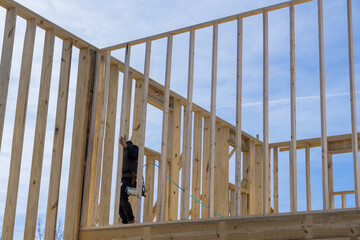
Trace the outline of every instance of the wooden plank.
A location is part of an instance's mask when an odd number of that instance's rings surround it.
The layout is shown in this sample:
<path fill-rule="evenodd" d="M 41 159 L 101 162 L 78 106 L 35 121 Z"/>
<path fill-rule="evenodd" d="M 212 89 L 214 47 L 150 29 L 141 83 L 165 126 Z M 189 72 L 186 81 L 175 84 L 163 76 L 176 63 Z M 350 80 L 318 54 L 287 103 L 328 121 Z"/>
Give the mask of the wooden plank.
<path fill-rule="evenodd" d="M 92 72 L 94 68 L 94 57 L 91 50 L 87 48 L 80 49 L 79 57 L 78 78 L 77 83 L 74 116 L 74 120 L 72 142 L 69 173 L 68 188 L 65 217 L 64 230 L 64 239 L 78 239 L 80 215 L 80 208 L 82 192 L 83 174 L 83 170 L 85 158 L 86 141 L 89 110 L 89 87 L 93 79 L 91 79 Z"/>
<path fill-rule="evenodd" d="M 87 226 L 88 222 L 88 213 L 92 211 L 89 211 L 89 206 L 90 184 L 91 170 L 93 167 L 92 154 L 93 156 L 93 149 L 97 147 L 97 135 L 98 131 L 95 131 L 96 121 L 99 115 L 100 110 L 98 104 L 100 97 L 99 90 L 101 87 L 103 76 L 103 58 L 97 50 L 96 55 L 96 60 L 94 82 L 93 90 L 91 96 L 91 108 L 89 128 L 89 134 L 86 153 L 86 160 L 85 173 L 83 187 L 82 207 L 81 214 L 81 220 L 80 224 L 82 227 Z M 90 205 L 90 210 L 93 208 Z M 89 223 L 90 226 L 90 220 Z"/>
<path fill-rule="evenodd" d="M 142 99 L 143 79 L 139 80 L 136 80 L 135 89 L 134 104 L 133 123 L 131 140 L 135 145 L 139 145 L 140 137 L 140 120 L 142 108 Z"/>
<path fill-rule="evenodd" d="M 249 153 L 250 157 L 249 170 L 249 214 L 251 215 L 255 214 L 255 141 L 251 140 L 250 143 L 250 149 Z"/>
<path fill-rule="evenodd" d="M 51 240 L 55 239 L 57 217 L 60 185 L 62 162 L 65 132 L 68 97 L 72 53 L 72 48 L 73 42 L 71 38 L 67 40 L 63 41 L 60 72 L 57 104 L 54 136 L 52 156 L 49 188 L 46 218 L 45 231 L 44 238 Z M 34 20 L 34 31 L 36 25 Z"/>
<path fill-rule="evenodd" d="M 101 186 L 100 202 L 99 207 L 99 226 L 109 225 L 110 205 L 111 191 L 112 175 L 114 151 L 115 133 L 116 123 L 116 117 L 117 101 L 119 78 L 119 69 L 118 65 L 111 65 L 110 69 L 108 97 L 106 123 L 103 157 L 102 175 Z"/>
<path fill-rule="evenodd" d="M 342 208 L 346 208 L 346 195 L 344 194 L 341 195 L 342 203 Z"/>
<path fill-rule="evenodd" d="M 333 173 L 333 163 L 332 154 L 328 154 L 328 175 L 329 197 L 329 207 L 330 209 L 334 209 L 334 198 L 333 194 L 334 190 Z"/>
<path fill-rule="evenodd" d="M 164 100 L 163 117 L 162 138 L 162 142 L 161 146 L 160 175 L 158 191 L 158 214 L 157 221 L 165 221 L 165 176 L 167 164 L 166 165 L 167 153 L 168 126 L 169 105 L 170 99 L 170 85 L 171 69 L 172 49 L 173 37 L 170 33 L 168 36 L 167 49 L 166 65 L 165 78 L 165 89 Z"/>
<path fill-rule="evenodd" d="M 137 183 L 136 187 L 137 189 L 135 219 L 136 223 L 140 223 L 141 209 L 142 185 L 143 167 L 144 157 L 145 139 L 146 123 L 147 105 L 147 101 L 149 81 L 150 64 L 151 48 L 151 42 L 147 40 L 145 52 L 144 73 L 143 87 L 142 92 L 141 103 L 142 109 L 141 107 L 140 124 L 140 130 L 139 149 L 138 164 L 137 179 Z"/>
<path fill-rule="evenodd" d="M 155 166 L 148 163 L 155 163 L 155 159 L 153 155 L 150 155 L 146 156 L 146 165 L 147 163 L 145 170 L 145 182 L 146 198 L 144 198 L 144 202 L 143 219 L 144 222 L 152 222 L 153 203 L 154 187 L 154 182 Z"/>
<path fill-rule="evenodd" d="M 176 35 L 182 33 L 189 32 L 191 28 L 195 30 L 213 26 L 215 24 L 219 24 L 228 22 L 236 20 L 239 17 L 244 18 L 260 14 L 264 11 L 273 11 L 284 8 L 288 7 L 291 2 L 296 5 L 311 1 L 313 0 L 292 0 L 281 3 L 257 9 L 244 12 L 218 19 L 209 21 L 202 23 L 182 28 L 175 30 L 154 35 L 148 37 L 135 40 L 128 42 L 118 44 L 105 48 L 101 49 L 101 51 L 112 50 L 110 51 L 117 50 L 123 48 L 128 44 L 132 45 L 136 45 L 144 43 L 148 40 L 152 41 L 167 37 L 168 34 Z"/>
<path fill-rule="evenodd" d="M 250 188 L 250 176 L 251 172 L 250 165 L 251 156 L 250 151 L 246 151 L 248 152 L 243 152 L 243 170 L 241 183 L 240 188 L 245 189 L 248 191 Z M 249 203 L 251 203 L 247 200 L 250 200 L 250 196 L 247 196 L 249 195 L 245 193 L 241 193 L 241 201 L 242 205 L 240 207 L 240 213 L 242 216 L 247 215 L 248 215 L 250 211 L 249 207 Z M 236 190 L 236 185 L 235 188 Z"/>
<path fill-rule="evenodd" d="M 290 208 L 291 212 L 297 212 L 297 163 L 296 140 L 296 89 L 295 66 L 295 17 L 294 6 L 291 2 L 289 9 L 290 15 L 290 78 L 291 112 L 291 134 L 290 157 Z"/>
<path fill-rule="evenodd" d="M 208 117 L 204 117 L 203 136 L 203 143 L 202 174 L 202 192 L 201 196 L 202 202 L 205 206 L 209 206 L 208 197 L 210 171 L 209 173 L 210 167 L 209 161 L 210 139 L 209 135 L 210 133 L 210 118 Z M 209 214 L 208 212 L 208 208 L 207 208 L 203 206 L 201 208 L 201 218 L 208 218 Z"/>
<path fill-rule="evenodd" d="M 180 156 L 180 145 L 181 123 L 181 100 L 177 99 L 175 99 L 174 106 L 174 133 L 173 150 L 172 154 L 171 173 L 171 179 L 177 184 L 179 184 Z M 179 191 L 178 187 L 171 183 L 170 188 L 171 195 L 170 200 L 170 214 L 169 219 L 170 221 L 179 219 L 178 218 L 178 197 Z"/>
<path fill-rule="evenodd" d="M 236 92 L 237 96 L 236 101 L 236 137 L 235 150 L 236 148 L 235 167 L 235 215 L 240 217 L 241 201 L 241 147 L 242 143 L 241 142 L 242 138 L 241 133 L 242 103 L 242 61 L 243 29 L 243 25 L 242 18 L 238 18 L 237 23 L 237 79 Z"/>
<path fill-rule="evenodd" d="M 194 138 L 193 145 L 193 165 L 192 170 L 193 168 L 192 179 L 192 196 L 197 199 L 199 200 L 200 198 L 201 170 L 201 157 L 202 135 L 202 113 L 200 112 L 195 112 L 194 115 L 194 127 L 193 140 Z M 192 210 L 192 214 L 191 219 L 196 219 L 200 218 L 200 205 L 196 200 L 192 198 L 192 204 L 191 202 Z"/>
<path fill-rule="evenodd" d="M 0 68 L 0 87 L 1 85 L 0 92 L 0 150 L 1 147 L 3 131 L 5 116 L 6 105 L 8 92 L 12 59 L 13 50 L 15 33 L 17 12 L 17 8 L 12 8 L 8 9 L 7 8 L 5 23 L 2 51 L 1 57 Z"/>
<path fill-rule="evenodd" d="M 103 80 L 101 86 L 100 98 L 98 104 L 100 108 L 99 112 L 99 116 L 95 124 L 95 128 L 98 132 L 97 137 L 97 146 L 93 150 L 93 157 L 92 161 L 94 164 L 91 173 L 89 205 L 90 207 L 92 204 L 92 208 L 90 211 L 93 213 L 88 215 L 88 220 L 92 226 L 96 226 L 99 222 L 99 212 L 98 214 L 100 184 L 101 178 L 100 180 L 103 157 L 103 147 L 105 127 L 106 115 L 108 100 L 109 93 L 110 71 L 110 64 L 111 52 L 107 51 L 104 58 L 104 74 Z M 93 216 L 90 218 L 91 215 Z"/>
<path fill-rule="evenodd" d="M 355 83 L 354 76 L 354 58 L 353 39 L 353 35 L 352 12 L 352 0 L 347 0 L 347 11 L 348 33 L 348 40 L 349 62 L 349 71 L 350 93 L 351 119 L 352 127 L 352 141 L 353 163 L 354 175 L 355 197 L 355 205 L 358 209 L 360 206 L 360 193 L 359 170 L 358 141 L 357 134 L 357 130 L 356 107 Z"/>
<path fill-rule="evenodd" d="M 184 192 L 182 200 L 183 203 L 182 208 L 182 219 L 184 220 L 189 218 L 189 200 L 190 188 L 191 162 L 192 130 L 192 118 L 193 112 L 192 108 L 193 88 L 194 63 L 194 55 L 195 35 L 195 31 L 191 28 L 189 38 L 189 52 L 188 75 L 187 95 L 186 110 L 186 117 L 185 119 L 186 123 L 185 136 L 184 161 L 184 165 L 182 173 L 182 177 L 184 180 L 184 184 L 183 186 Z"/>
<path fill-rule="evenodd" d="M 325 80 L 325 74 L 324 51 L 324 47 L 323 12 L 323 0 L 318 0 L 318 22 L 319 44 L 319 62 L 320 84 L 320 103 L 321 125 L 321 138 L 322 160 L 322 170 L 323 204 L 323 209 L 325 210 L 329 209 L 329 202 L 328 181 L 328 170 L 327 166 L 328 152 L 328 148 L 327 143 L 328 145 L 326 126 L 326 103 Z"/>
<path fill-rule="evenodd" d="M 310 175 L 311 177 L 310 170 L 310 148 L 308 143 L 306 143 L 305 154 L 306 173 L 306 189 L 307 207 L 307 211 L 311 211 L 311 182 Z"/>
<path fill-rule="evenodd" d="M 120 228 L 112 227 L 94 228 L 82 229 L 79 240 L 112 239 L 116 236 L 120 236 L 127 239 L 172 239 L 176 240 L 181 239 L 190 240 L 195 238 L 204 239 L 238 239 L 242 240 L 247 239 L 258 239 L 263 240 L 271 238 L 280 240 L 291 239 L 329 239 L 336 240 L 354 238 L 360 234 L 360 211 L 353 209 L 345 209 L 343 210 L 331 211 L 327 212 L 319 211 L 311 212 L 279 214 L 272 214 L 265 217 L 261 216 L 222 218 L 203 220 L 197 220 L 182 222 L 170 222 L 162 224 L 157 224 L 151 223 Z"/>
<path fill-rule="evenodd" d="M 277 213 L 279 212 L 279 204 L 278 191 L 279 187 L 278 182 L 278 149 L 276 146 L 273 150 L 273 190 L 274 208 L 274 212 Z"/>
<path fill-rule="evenodd" d="M 221 169 L 222 179 L 221 177 L 222 184 L 222 188 L 224 192 L 223 196 L 222 209 L 223 216 L 229 216 L 229 210 L 228 212 L 229 206 L 229 193 L 228 189 L 229 181 L 229 162 L 228 158 L 229 152 L 229 144 L 228 142 L 230 133 L 229 128 L 228 126 L 224 126 L 222 127 L 223 131 L 221 142 L 222 148 L 221 161 Z"/>
<path fill-rule="evenodd" d="M 212 64 L 211 91 L 210 124 L 210 141 L 209 160 L 210 168 L 209 170 L 210 174 L 209 179 L 208 202 L 209 210 L 208 217 L 214 217 L 214 196 L 215 198 L 214 191 L 214 181 L 215 173 L 214 175 L 215 165 L 215 136 L 216 114 L 216 96 L 217 74 L 217 59 L 218 37 L 218 24 L 215 23 L 213 26 L 213 32 L 212 55 Z"/>
<path fill-rule="evenodd" d="M 24 239 L 35 239 L 36 221 L 33 220 L 37 218 L 38 204 L 39 198 L 41 177 L 43 158 L 47 118 L 49 97 L 50 91 L 51 77 L 53 57 L 55 36 L 54 30 L 50 30 L 45 33 L 45 37 L 43 57 L 41 76 L 36 123 L 35 130 L 34 144 L 32 160 L 30 179 L 25 226 L 24 235 Z"/>
<path fill-rule="evenodd" d="M 230 197 L 229 210 L 230 217 L 231 216 L 235 216 L 235 191 L 231 190 L 229 186 Z"/>
<path fill-rule="evenodd" d="M 268 12 L 263 10 L 263 159 L 264 157 L 263 164 L 263 175 L 264 173 L 263 180 L 263 208 L 264 214 L 269 213 L 268 208 L 269 210 L 269 203 L 268 199 L 270 198 L 269 193 L 269 184 L 268 180 L 269 176 L 269 154 L 268 150 L 269 138 L 269 133 L 268 128 L 269 130 L 268 107 L 268 73 L 269 69 L 268 58 Z"/>
<path fill-rule="evenodd" d="M 129 140 L 130 138 L 130 124 L 131 106 L 132 94 L 133 76 L 132 72 L 129 72 L 128 85 L 128 98 L 126 114 L 126 128 L 125 126 L 126 131 L 126 135 Z"/>
<path fill-rule="evenodd" d="M 214 164 L 215 162 L 214 171 L 214 178 L 216 181 L 214 180 L 214 211 L 221 215 L 225 214 L 222 211 L 222 204 L 224 200 L 224 196 L 227 191 L 227 186 L 224 190 L 224 178 L 223 180 L 224 175 L 222 171 L 222 167 L 223 141 L 222 143 L 224 131 L 220 122 L 216 122 L 215 139 L 215 159 Z M 219 217 L 216 214 L 215 217 Z"/>
<path fill-rule="evenodd" d="M 254 213 L 257 214 L 262 214 L 263 212 L 263 147 L 260 145 L 256 145 L 255 148 L 255 207 L 254 205 L 255 210 Z"/>
<path fill-rule="evenodd" d="M 130 57 L 131 48 L 129 45 L 126 47 L 125 54 L 125 66 L 123 80 L 122 99 L 121 104 L 120 123 L 120 127 L 119 138 L 124 136 L 126 132 L 126 121 L 125 123 L 126 116 L 128 96 L 128 84 Z M 123 148 L 119 140 L 118 147 L 118 158 L 117 173 L 115 193 L 114 214 L 114 224 L 118 224 L 120 218 L 119 214 L 120 194 L 121 181 L 122 175 L 123 153 Z"/>
<path fill-rule="evenodd" d="M 10 169 L 9 176 L 7 194 L 5 212 L 3 220 L 3 224 L 2 239 L 13 239 L 13 233 L 15 220 L 16 206 L 19 182 L 21 161 L 24 137 L 27 107 L 29 89 L 31 72 L 35 36 L 36 32 L 36 28 L 35 19 L 27 21 L 21 67 L 18 93 L 15 119 L 11 153 Z"/>

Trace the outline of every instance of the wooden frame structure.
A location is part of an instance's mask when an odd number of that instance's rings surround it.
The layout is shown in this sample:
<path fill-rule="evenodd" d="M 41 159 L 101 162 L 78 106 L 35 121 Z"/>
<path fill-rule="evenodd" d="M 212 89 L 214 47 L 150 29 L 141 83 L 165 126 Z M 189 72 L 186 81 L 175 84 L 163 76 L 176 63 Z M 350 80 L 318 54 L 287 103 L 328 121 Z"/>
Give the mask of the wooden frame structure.
<path fill-rule="evenodd" d="M 355 237 L 360 235 L 358 224 L 359 210 L 327 211 L 334 208 L 334 196 L 342 195 L 342 207 L 346 209 L 346 195 L 355 194 L 356 209 L 360 206 L 358 151 L 359 147 L 356 119 L 352 18 L 351 0 L 347 0 L 350 97 L 352 134 L 327 136 L 326 127 L 324 41 L 322 0 L 317 0 L 318 5 L 321 138 L 296 140 L 295 16 L 295 6 L 313 0 L 294 0 L 180 29 L 100 49 L 77 37 L 12 0 L 0 0 L 0 6 L 7 10 L 0 68 L 0 113 L 0 149 L 2 140 L 15 31 L 17 16 L 27 20 L 23 51 L 11 155 L 11 163 L 2 232 L 2 240 L 13 239 L 22 150 L 36 28 L 41 28 L 46 31 L 45 36 L 40 89 L 28 199 L 24 235 L 24 239 L 34 239 L 38 207 L 50 86 L 55 37 L 61 39 L 63 44 L 62 51 L 52 158 L 45 229 L 45 239 L 54 239 L 55 235 L 64 144 L 70 73 L 73 48 L 79 48 L 79 57 L 75 105 L 64 231 L 64 239 L 117 239 L 121 237 L 134 237 L 134 230 L 138 229 L 142 237 L 161 239 L 172 237 L 186 239 L 198 234 L 212 238 L 238 237 L 246 231 L 241 225 L 245 223 L 257 231 L 242 238 L 265 239 L 263 232 L 270 226 L 276 227 L 283 226 L 278 239 L 338 237 Z M 269 102 L 268 95 L 269 73 L 268 12 L 289 7 L 290 46 L 291 142 L 269 143 Z M 263 141 L 242 131 L 242 72 L 243 18 L 262 14 L 263 23 Z M 236 127 L 216 115 L 217 68 L 219 24 L 237 20 Z M 132 141 L 140 147 L 137 180 L 137 197 L 130 197 L 135 214 L 136 223 L 144 222 L 128 229 L 119 225 L 119 208 L 123 153 L 119 143 L 117 161 L 117 175 L 113 177 L 116 119 L 116 109 L 120 110 L 120 124 L 119 136 L 132 136 Z M 305 149 L 307 205 L 307 211 L 311 211 L 310 158 L 310 148 L 321 146 L 322 153 L 323 208 L 326 212 L 297 213 L 297 149 Z M 211 107 L 209 112 L 193 102 L 195 35 L 197 29 L 212 27 Z M 170 90 L 173 35 L 189 34 L 188 84 L 186 98 Z M 352 152 L 354 169 L 354 190 L 333 192 L 332 154 Z M 290 171 L 290 213 L 275 215 L 270 213 L 279 213 L 278 151 L 289 151 Z M 163 112 L 161 146 L 161 153 L 145 147 L 146 116 L 148 103 Z M 149 78 L 152 40 L 167 38 L 167 50 L 164 86 Z M 131 46 L 145 44 L 144 72 L 139 72 L 130 66 Z M 229 161 L 235 153 L 235 184 L 229 183 Z M 123 62 L 113 57 L 111 52 L 125 47 L 125 58 Z M 141 190 L 144 162 L 147 197 L 142 203 Z M 117 106 L 119 79 L 119 74 L 123 74 L 121 106 Z M 291 233 L 287 229 L 297 227 L 301 221 L 306 221 L 307 227 Z M 111 193 L 112 178 L 116 178 L 115 193 Z M 110 209 L 111 196 L 115 198 L 114 209 Z M 325 234 L 325 230 L 335 225 L 339 227 Z M 171 226 L 177 229 L 173 235 L 167 231 Z M 271 195 L 271 172 L 273 176 L 273 195 Z M 313 214 L 313 221 L 307 220 L 306 214 Z M 271 148 L 273 152 L 273 172 L 271 169 Z M 181 219 L 180 223 L 164 223 Z M 337 223 L 332 216 L 340 216 Z M 156 180 L 155 167 L 159 168 Z M 277 223 L 265 223 L 274 219 Z M 149 233 L 148 228 L 153 229 L 154 234 Z M 131 104 L 133 88 L 135 95 Z M 134 122 L 130 130 L 130 119 Z M 245 215 L 267 215 L 253 217 Z M 110 220 L 111 211 L 115 218 Z M 318 227 L 318 222 L 326 222 Z M 167 181 L 166 176 L 174 183 Z"/>

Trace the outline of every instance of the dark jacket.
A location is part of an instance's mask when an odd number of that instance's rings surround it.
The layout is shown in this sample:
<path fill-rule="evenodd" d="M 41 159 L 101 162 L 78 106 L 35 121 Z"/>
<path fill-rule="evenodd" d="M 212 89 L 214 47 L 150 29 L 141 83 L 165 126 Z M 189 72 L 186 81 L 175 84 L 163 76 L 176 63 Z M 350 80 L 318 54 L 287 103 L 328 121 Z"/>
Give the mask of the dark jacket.
<path fill-rule="evenodd" d="M 132 172 L 137 172 L 138 162 L 138 150 L 139 150 L 138 146 L 134 145 L 131 141 L 127 141 L 127 146 L 128 147 L 124 148 L 123 155 L 123 163 L 122 172 L 123 176 L 121 177 L 132 177 Z"/>

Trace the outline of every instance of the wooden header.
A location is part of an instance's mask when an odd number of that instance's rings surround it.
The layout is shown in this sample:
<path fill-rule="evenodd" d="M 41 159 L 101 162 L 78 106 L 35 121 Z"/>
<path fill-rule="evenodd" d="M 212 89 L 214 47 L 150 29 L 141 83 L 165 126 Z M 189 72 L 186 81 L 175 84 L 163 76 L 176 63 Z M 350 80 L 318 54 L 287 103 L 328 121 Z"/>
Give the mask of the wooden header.
<path fill-rule="evenodd" d="M 175 30 L 154 35 L 147 37 L 111 46 L 100 50 L 102 52 L 108 50 L 112 51 L 120 49 L 126 47 L 127 44 L 132 45 L 136 45 L 144 43 L 148 40 L 157 40 L 162 38 L 166 38 L 169 34 L 173 35 L 177 35 L 183 33 L 188 32 L 192 29 L 195 30 L 213 26 L 213 24 L 219 24 L 228 22 L 233 21 L 240 17 L 240 18 L 244 18 L 256 15 L 261 14 L 265 11 L 269 12 L 272 11 L 284 8 L 289 7 L 291 3 L 294 5 L 296 5 L 307 2 L 314 1 L 312 0 L 292 0 L 281 3 L 253 10 L 248 11 L 241 13 L 210 21 L 182 28 Z"/>

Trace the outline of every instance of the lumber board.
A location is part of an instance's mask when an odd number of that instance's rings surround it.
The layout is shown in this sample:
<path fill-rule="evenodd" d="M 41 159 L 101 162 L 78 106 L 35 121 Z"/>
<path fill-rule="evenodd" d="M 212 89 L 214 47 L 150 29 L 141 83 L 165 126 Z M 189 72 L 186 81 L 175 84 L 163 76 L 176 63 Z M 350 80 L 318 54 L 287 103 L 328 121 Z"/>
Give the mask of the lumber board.
<path fill-rule="evenodd" d="M 289 7 L 290 23 L 290 80 L 291 110 L 291 135 L 290 158 L 290 165 L 289 163 L 290 169 L 290 209 L 293 213 L 297 211 L 297 162 L 296 139 L 296 81 L 295 70 L 296 72 L 295 65 L 295 12 L 294 5 L 291 3 Z"/>
<path fill-rule="evenodd" d="M 34 45 L 36 30 L 35 20 L 29 20 L 27 23 L 24 44 L 22 59 L 17 102 L 16 109 L 12 144 L 9 176 L 6 201 L 3 223 L 2 239 L 12 239 L 14 227 L 17 197 L 19 184 L 20 170 L 23 146 L 26 117 L 27 106 L 29 90 Z"/>
<path fill-rule="evenodd" d="M 63 152 L 65 132 L 68 98 L 70 74 L 73 42 L 71 38 L 67 40 L 63 41 L 60 71 L 58 94 L 56 116 L 54 134 L 52 157 L 51 163 L 50 178 L 47 208 L 45 228 L 44 238 L 51 240 L 55 239 L 56 226 L 58 207 L 60 183 L 61 175 Z"/>
<path fill-rule="evenodd" d="M 268 107 L 269 103 L 268 98 L 268 83 L 269 65 L 268 60 L 269 56 L 268 47 L 268 11 L 264 10 L 263 13 L 263 159 L 263 201 L 263 208 L 264 214 L 269 213 L 268 208 L 269 210 L 269 203 L 268 199 L 270 198 L 269 193 L 269 180 L 268 182 L 269 174 L 269 153 L 268 149 L 269 139 L 269 118 L 268 114 L 269 110 Z"/>
<path fill-rule="evenodd" d="M 328 188 L 329 194 L 329 207 L 330 209 L 334 209 L 334 199 L 333 195 L 334 189 L 333 172 L 333 163 L 332 154 L 328 154 L 328 184 L 329 190 Z"/>
<path fill-rule="evenodd" d="M 105 136 L 104 143 L 103 160 L 102 173 L 101 188 L 99 208 L 99 221 L 98 225 L 100 226 L 109 225 L 110 208 L 111 188 L 114 151 L 115 136 L 116 118 L 117 100 L 119 80 L 119 71 L 118 65 L 110 65 L 109 82 L 108 88 L 109 88 L 107 103 Z"/>
<path fill-rule="evenodd" d="M 89 133 L 87 145 L 86 156 L 85 162 L 86 161 L 84 177 L 83 190 L 82 204 L 81 217 L 81 221 L 80 223 L 82 227 L 87 226 L 88 222 L 89 205 L 90 185 L 90 179 L 92 166 L 93 162 L 92 160 L 93 150 L 96 146 L 97 142 L 95 140 L 97 139 L 96 135 L 98 131 L 95 131 L 96 119 L 99 115 L 98 100 L 100 98 L 99 89 L 101 89 L 103 69 L 103 58 L 97 50 L 96 55 L 94 75 L 94 82 L 91 93 L 91 108 L 89 128 Z M 89 208 L 92 209 L 92 207 Z"/>
<path fill-rule="evenodd" d="M 6 102 L 7 102 L 8 90 L 10 78 L 10 74 L 12 59 L 14 43 L 16 25 L 17 9 L 13 7 L 6 10 L 6 14 L 4 34 L 3 39 L 3 43 L 1 55 L 0 66 L 0 87 L 1 85 L 0 92 L 0 150 L 1 148 L 3 130 L 5 118 Z"/>
<path fill-rule="evenodd" d="M 39 199 L 41 178 L 43 159 L 47 118 L 51 79 L 53 56 L 54 51 L 55 31 L 53 30 L 47 30 L 45 36 L 42 66 L 41 75 L 37 114 L 36 121 L 34 143 L 32 159 L 27 206 L 24 235 L 24 239 L 35 239 L 36 221 L 33 220 L 37 218 L 38 205 Z"/>
<path fill-rule="evenodd" d="M 104 139 L 106 119 L 106 115 L 108 103 L 109 90 L 110 74 L 110 63 L 111 54 L 108 50 L 104 57 L 104 66 L 103 77 L 100 93 L 98 104 L 99 108 L 99 115 L 95 123 L 95 128 L 97 132 L 97 146 L 93 150 L 93 158 L 92 163 L 94 163 L 91 173 L 89 207 L 92 201 L 92 209 L 89 210 L 92 211 L 92 215 L 91 219 L 89 213 L 89 218 L 90 224 L 94 226 L 99 223 L 99 195 L 101 178 L 101 171 L 103 163 L 103 153 Z"/>
<path fill-rule="evenodd" d="M 323 209 L 325 210 L 329 209 L 329 202 L 328 181 L 328 170 L 327 166 L 328 154 L 328 146 L 326 118 L 326 103 L 325 80 L 325 73 L 324 50 L 324 40 L 323 17 L 323 0 L 318 0 L 318 23 L 319 45 L 319 63 L 320 85 L 320 104 L 321 126 L 321 138 L 322 160 L 322 178 L 323 200 Z"/>
<path fill-rule="evenodd" d="M 144 78 L 142 91 L 141 98 L 141 103 L 140 128 L 139 151 L 138 161 L 137 184 L 136 186 L 137 190 L 136 203 L 135 220 L 137 223 L 140 222 L 141 208 L 141 196 L 142 198 L 141 190 L 142 186 L 143 166 L 145 150 L 145 139 L 146 123 L 147 105 L 147 101 L 149 81 L 150 64 L 151 48 L 151 42 L 147 40 L 145 52 L 144 73 Z"/>
<path fill-rule="evenodd" d="M 197 199 L 199 200 L 200 198 L 201 176 L 201 159 L 202 153 L 201 155 L 202 137 L 202 113 L 200 112 L 196 112 L 194 113 L 194 117 L 193 148 L 193 164 L 192 170 L 193 168 L 192 179 L 192 196 Z M 200 218 L 200 205 L 196 200 L 192 198 L 191 206 L 192 212 L 191 219 L 196 219 Z"/>
<path fill-rule="evenodd" d="M 255 209 L 254 213 L 257 214 L 263 214 L 263 164 L 263 147 L 261 146 L 255 146 L 255 200 L 254 198 L 255 204 Z"/>
<path fill-rule="evenodd" d="M 273 149 L 273 190 L 274 188 L 273 193 L 274 208 L 274 212 L 277 213 L 279 212 L 279 198 L 278 193 L 279 195 L 278 174 L 278 148 L 276 147 L 274 148 Z"/>
<path fill-rule="evenodd" d="M 167 152 L 168 130 L 169 111 L 170 93 L 170 86 L 171 70 L 172 54 L 173 36 L 169 33 L 167 40 L 167 50 L 166 61 L 165 80 L 164 103 L 163 111 L 162 132 L 161 156 L 160 165 L 161 165 L 159 173 L 158 199 L 158 210 L 157 221 L 164 221 L 165 219 L 165 177 L 167 165 Z"/>
<path fill-rule="evenodd" d="M 348 40 L 349 70 L 349 74 L 350 96 L 351 118 L 352 134 L 352 141 L 353 163 L 354 175 L 355 197 L 355 205 L 358 209 L 360 206 L 360 192 L 359 169 L 359 158 L 358 149 L 357 128 L 356 105 L 355 85 L 354 74 L 354 58 L 353 35 L 352 11 L 352 0 L 347 0 L 347 11 L 348 33 Z"/>
<path fill-rule="evenodd" d="M 311 180 L 310 175 L 311 177 L 310 164 L 310 148 L 308 143 L 307 142 L 305 148 L 305 152 L 306 176 L 306 189 L 307 207 L 307 211 L 311 211 Z"/>
<path fill-rule="evenodd" d="M 171 178 L 175 183 L 179 184 L 180 159 L 180 146 L 181 124 L 181 100 L 177 99 L 176 99 L 174 103 L 174 108 L 173 112 L 174 116 L 174 132 L 173 149 L 172 153 L 171 172 Z M 169 219 L 170 221 L 179 219 L 178 218 L 178 197 L 179 191 L 178 187 L 171 183 L 170 188 L 171 195 L 170 200 L 170 214 Z"/>
<path fill-rule="evenodd" d="M 119 215 L 120 193 L 121 181 L 122 175 L 123 153 L 123 147 L 120 142 L 120 137 L 124 137 L 126 130 L 126 121 L 125 123 L 126 116 L 128 96 L 128 85 L 130 58 L 131 50 L 131 46 L 127 45 L 125 52 L 125 57 L 124 72 L 123 79 L 122 98 L 121 102 L 120 123 L 119 137 L 118 146 L 118 150 L 117 171 L 115 191 L 114 215 L 114 224 L 119 223 L 120 216 Z"/>
<path fill-rule="evenodd" d="M 209 137 L 210 131 L 210 118 L 208 117 L 204 117 L 203 132 L 203 147 L 202 168 L 202 191 L 201 195 L 202 203 L 207 206 L 208 206 L 208 194 L 209 186 L 208 188 L 209 182 L 209 174 L 210 166 L 209 159 L 210 139 L 210 135 Z M 202 205 L 201 210 L 201 218 L 207 218 L 208 216 L 208 209 Z"/>
<path fill-rule="evenodd" d="M 154 163 L 155 165 L 155 159 L 153 155 L 147 155 L 146 158 L 146 165 L 147 163 L 145 170 L 145 185 L 146 197 L 144 200 L 143 221 L 144 222 L 152 222 L 153 203 L 154 189 L 154 184 L 155 166 L 152 164 L 148 164 L 150 163 Z"/>
<path fill-rule="evenodd" d="M 270 239 L 277 239 L 281 240 L 290 239 L 342 239 L 347 238 L 355 239 L 360 233 L 360 211 L 355 209 L 348 209 L 344 210 L 331 210 L 327 212 L 320 211 L 276 214 L 271 214 L 264 216 L 255 216 L 237 217 L 219 218 L 203 220 L 182 221 L 162 223 L 150 223 L 139 225 L 134 225 L 121 227 L 81 228 L 79 240 L 85 239 L 89 240 L 96 239 L 117 239 L 121 238 L 134 239 L 189 239 L 248 239 L 257 239 L 261 240 Z"/>
<path fill-rule="evenodd" d="M 235 203 L 234 201 L 235 207 L 235 212 L 236 216 L 240 216 L 241 202 L 241 151 L 242 141 L 241 143 L 242 138 L 241 133 L 242 133 L 241 129 L 242 117 L 242 62 L 243 28 L 243 22 L 242 18 L 238 18 L 237 23 L 237 68 L 236 91 L 236 127 L 235 148 L 236 152 L 235 161 Z"/>
<path fill-rule="evenodd" d="M 80 49 L 79 58 L 79 62 L 77 83 L 74 116 L 73 131 L 69 175 L 65 217 L 64 230 L 64 239 L 78 239 L 80 218 L 80 209 L 82 193 L 82 186 L 83 180 L 86 143 L 89 109 L 89 95 L 91 83 L 93 80 L 93 73 L 95 58 L 93 51 L 88 48 Z"/>

